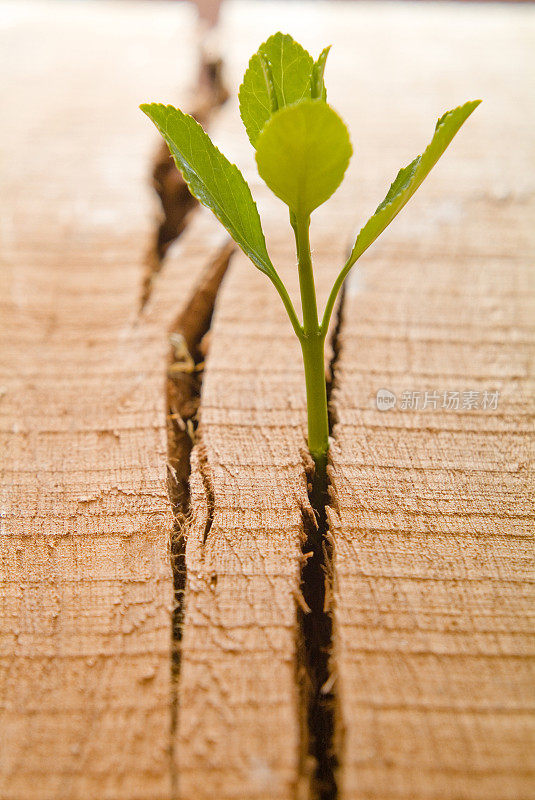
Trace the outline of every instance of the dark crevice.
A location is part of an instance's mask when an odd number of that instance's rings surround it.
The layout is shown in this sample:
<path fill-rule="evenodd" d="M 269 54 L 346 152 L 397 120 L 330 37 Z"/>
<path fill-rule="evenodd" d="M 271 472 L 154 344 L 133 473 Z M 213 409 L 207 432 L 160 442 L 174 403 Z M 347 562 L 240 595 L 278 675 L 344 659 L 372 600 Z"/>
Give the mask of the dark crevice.
<path fill-rule="evenodd" d="M 168 490 L 174 517 L 174 525 L 171 543 L 171 559 L 174 587 L 174 605 L 172 615 L 172 697 L 171 742 L 173 798 L 176 794 L 176 760 L 173 748 L 178 724 L 178 682 L 181 664 L 181 646 L 184 615 L 184 597 L 187 576 L 186 567 L 186 533 L 191 513 L 189 481 L 191 470 L 190 458 L 194 443 L 202 382 L 204 360 L 208 345 L 207 334 L 209 330 L 217 294 L 235 248 L 233 242 L 228 242 L 220 250 L 205 270 L 200 282 L 186 307 L 171 327 L 169 338 L 171 347 L 168 363 L 166 394 L 167 398 Z"/>
<path fill-rule="evenodd" d="M 181 646 L 184 615 L 184 596 L 186 585 L 186 532 L 191 513 L 189 481 L 191 470 L 191 453 L 194 443 L 202 379 L 203 362 L 207 345 L 206 335 L 210 327 L 216 296 L 234 249 L 233 243 L 229 242 L 215 256 L 204 272 L 190 300 L 169 331 L 170 350 L 166 386 L 167 410 L 168 493 L 174 517 L 170 551 L 174 590 L 174 601 L 171 630 L 171 679 L 172 689 L 170 743 L 172 798 L 178 793 L 175 744 L 178 722 L 178 685 L 181 663 Z M 161 211 L 145 262 L 139 310 L 140 314 L 150 299 L 155 279 L 162 268 L 170 245 L 184 232 L 198 203 L 191 194 L 181 174 L 176 167 L 165 142 L 161 142 L 153 163 L 152 184 L 160 199 Z M 226 101 L 228 94 L 222 79 L 222 60 L 201 54 L 199 74 L 195 92 L 196 100 L 191 113 L 203 127 L 207 127 L 215 111 Z"/>
<path fill-rule="evenodd" d="M 186 569 L 186 538 L 192 512 L 190 495 L 191 453 L 194 445 L 205 355 L 208 347 L 208 337 L 216 296 L 234 250 L 234 244 L 230 242 L 220 250 L 206 269 L 190 301 L 171 328 L 167 379 L 168 491 L 175 520 L 171 544 L 171 560 L 174 588 L 174 605 L 172 615 L 172 693 L 170 738 L 172 797 L 177 798 L 178 764 L 174 748 L 179 720 L 179 698 L 178 689 L 181 665 L 181 646 L 185 611 Z M 300 787 L 303 781 L 308 785 L 310 800 L 336 800 L 338 796 L 336 777 L 338 761 L 335 745 L 335 689 L 330 660 L 332 643 L 333 615 L 331 603 L 333 546 L 328 527 L 329 485 L 318 487 L 314 477 L 312 460 L 307 453 L 304 459 L 308 483 L 309 505 L 302 508 L 304 532 L 302 582 L 297 612 L 299 635 L 298 641 L 297 676 L 302 714 L 302 757 Z M 162 142 L 155 158 L 152 174 L 152 184 L 159 197 L 162 210 L 146 260 L 140 303 L 141 311 L 150 299 L 155 279 L 163 266 L 169 247 L 185 230 L 197 205 L 172 159 L 166 144 Z M 202 58 L 194 110 L 190 113 L 205 127 L 228 96 L 222 77 L 221 59 Z M 214 513 L 214 494 L 211 480 L 203 462 L 203 450 L 200 444 L 198 451 L 207 505 L 207 513 L 204 542 L 209 535 Z M 338 334 L 343 296 L 338 306 L 330 340 L 332 355 L 328 368 L 328 395 L 330 400 L 333 374 L 338 351 Z"/>
<path fill-rule="evenodd" d="M 334 675 L 331 670 L 331 657 L 333 629 L 332 587 L 333 542 L 330 535 L 327 514 L 329 503 L 329 476 L 326 485 L 318 485 L 314 475 L 312 458 L 307 454 L 304 460 L 307 476 L 310 507 L 303 510 L 303 522 L 306 539 L 303 545 L 303 565 L 301 575 L 301 592 L 304 603 L 300 603 L 297 610 L 299 631 L 298 654 L 302 659 L 298 669 L 302 700 L 305 704 L 303 739 L 303 774 L 308 776 L 311 800 L 335 800 L 338 796 L 337 777 L 338 759 L 335 744 L 335 711 L 336 703 Z M 328 367 L 328 398 L 330 402 L 335 366 L 338 355 L 338 340 L 343 302 L 343 292 L 337 308 L 330 341 L 332 354 Z M 329 427 L 332 432 L 333 420 L 330 414 Z"/>
<path fill-rule="evenodd" d="M 207 542 L 213 522 L 215 510 L 215 496 L 214 487 L 204 444 L 201 441 L 198 446 L 199 464 L 202 482 L 205 494 L 207 508 L 206 511 L 206 520 L 203 535 L 203 546 Z"/>
<path fill-rule="evenodd" d="M 161 214 L 145 260 L 145 269 L 143 277 L 140 304 L 141 311 L 150 298 L 155 278 L 161 270 L 169 247 L 186 230 L 192 211 L 198 206 L 198 202 L 191 194 L 182 176 L 172 159 L 166 143 L 162 140 L 154 160 L 152 174 L 152 185 L 160 200 L 161 206 Z M 207 127 L 214 113 L 228 99 L 228 92 L 224 84 L 221 58 L 202 58 L 196 90 L 196 101 L 190 113 L 203 127 Z"/>

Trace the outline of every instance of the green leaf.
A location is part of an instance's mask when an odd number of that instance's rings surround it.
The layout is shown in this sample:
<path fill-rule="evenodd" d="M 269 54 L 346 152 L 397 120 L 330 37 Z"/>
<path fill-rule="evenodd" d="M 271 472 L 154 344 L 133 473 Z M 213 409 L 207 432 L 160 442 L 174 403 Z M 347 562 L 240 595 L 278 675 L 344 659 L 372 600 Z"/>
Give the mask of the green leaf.
<path fill-rule="evenodd" d="M 239 103 L 240 115 L 251 143 L 254 148 L 259 135 L 265 124 L 276 108 L 276 97 L 268 63 L 258 51 L 251 58 L 242 83 L 239 90 Z"/>
<path fill-rule="evenodd" d="M 352 154 L 352 149 L 348 132 L 343 122 L 333 109 L 321 100 L 306 100 L 277 111 L 266 124 L 258 140 L 256 157 L 259 173 L 273 192 L 289 206 L 290 210 L 299 216 L 307 216 L 330 197 L 340 184 Z"/>
<path fill-rule="evenodd" d="M 261 46 L 260 51 L 270 67 L 278 109 L 310 97 L 310 78 L 313 67 L 313 59 L 307 51 L 289 35 L 278 32 L 272 36 Z"/>
<path fill-rule="evenodd" d="M 274 112 L 292 104 L 311 97 L 311 78 L 314 66 L 313 60 L 309 53 L 289 35 L 278 32 L 270 37 L 251 58 L 239 90 L 239 104 L 241 117 L 252 145 L 256 147 L 258 136 Z"/>
<path fill-rule="evenodd" d="M 312 98 L 318 98 L 326 101 L 327 95 L 324 80 L 324 73 L 327 56 L 328 56 L 331 46 L 329 44 L 320 54 L 316 62 L 314 62 L 311 80 L 311 92 Z"/>
<path fill-rule="evenodd" d="M 229 161 L 215 146 L 199 124 L 190 116 L 169 105 L 154 103 L 140 105 L 141 109 L 157 127 L 167 143 L 175 161 L 193 195 L 213 212 L 244 252 L 259 269 L 273 279 L 276 274 L 268 254 L 257 208 L 248 185 L 237 167 Z"/>
<path fill-rule="evenodd" d="M 482 100 L 468 102 L 446 113 L 438 120 L 432 140 L 424 152 L 404 168 L 400 170 L 383 201 L 379 205 L 374 214 L 363 227 L 358 235 L 349 260 L 344 268 L 345 275 L 359 257 L 375 240 L 385 229 L 413 195 L 444 152 L 462 125 Z"/>

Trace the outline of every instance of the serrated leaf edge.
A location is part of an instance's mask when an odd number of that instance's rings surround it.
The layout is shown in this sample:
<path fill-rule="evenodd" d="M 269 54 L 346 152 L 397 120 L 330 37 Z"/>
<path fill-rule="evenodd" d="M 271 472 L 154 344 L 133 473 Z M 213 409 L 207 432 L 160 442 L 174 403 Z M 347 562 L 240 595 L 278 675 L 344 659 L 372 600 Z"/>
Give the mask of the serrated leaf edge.
<path fill-rule="evenodd" d="M 171 112 L 179 112 L 193 121 L 203 134 L 210 142 L 219 155 L 226 160 L 235 171 L 240 175 L 248 189 L 252 203 L 257 213 L 260 224 L 260 230 L 268 259 L 265 263 L 263 258 L 251 248 L 251 251 L 256 258 L 253 258 L 250 253 L 247 253 L 238 241 L 237 244 L 260 271 L 271 277 L 275 270 L 267 252 L 267 246 L 262 228 L 257 206 L 248 183 L 245 179 L 240 169 L 223 154 L 213 142 L 200 123 L 192 116 L 182 112 L 171 104 L 157 103 L 143 103 L 139 107 L 160 131 L 167 143 L 168 130 L 163 128 L 151 118 L 145 109 L 152 106 L 156 106 Z M 177 165 L 191 194 L 203 205 L 210 210 L 227 231 L 234 240 L 234 237 L 224 221 L 218 213 L 197 196 L 191 184 L 183 173 L 179 166 Z M 192 167 L 188 165 L 192 173 L 194 173 L 201 182 L 201 179 L 197 172 Z M 247 238 L 243 235 L 244 240 Z"/>
<path fill-rule="evenodd" d="M 407 165 L 399 170 L 384 199 L 378 206 L 375 212 L 367 221 L 360 230 L 355 241 L 355 247 L 361 234 L 369 223 L 373 220 L 376 214 L 385 210 L 392 205 L 399 196 L 409 186 L 413 176 L 422 159 L 431 148 L 436 135 L 439 131 L 446 123 L 447 119 L 463 108 L 469 105 L 474 105 L 465 119 L 461 124 L 461 126 L 482 101 L 480 100 L 474 100 L 460 105 L 444 113 L 438 120 L 435 126 L 433 137 L 424 151 L 411 162 Z M 414 165 L 409 179 L 402 188 L 393 195 L 389 202 L 385 201 L 393 187 L 396 183 L 401 173 L 413 166 Z M 422 178 L 419 184 L 416 185 L 415 192 L 427 176 L 432 168 L 436 164 L 433 164 L 430 169 Z M 443 153 L 438 157 L 440 158 Z"/>
<path fill-rule="evenodd" d="M 328 55 L 332 46 L 333 45 L 327 45 L 321 52 L 316 60 L 314 61 L 311 76 L 311 95 L 312 99 L 320 99 L 326 102 L 327 100 L 327 94 L 324 79 L 324 72 Z M 317 93 L 319 87 L 321 89 L 319 94 Z M 320 87 L 317 84 L 320 83 Z"/>
<path fill-rule="evenodd" d="M 256 144 L 263 128 L 258 133 L 255 142 L 252 141 L 249 131 L 243 119 L 242 110 L 242 98 L 246 75 L 251 66 L 253 59 L 258 58 L 261 64 L 264 74 L 272 108 L 272 112 L 271 116 L 279 110 L 275 92 L 274 84 L 271 72 L 271 64 L 264 50 L 270 41 L 278 37 L 282 39 L 289 39 L 296 45 L 309 57 L 311 62 L 310 87 L 312 94 L 312 83 L 314 75 L 314 69 L 316 64 L 321 58 L 326 49 L 327 51 L 324 60 L 324 64 L 331 45 L 324 49 L 316 62 L 314 60 L 310 52 L 288 33 L 278 31 L 272 34 L 259 46 L 257 50 L 250 58 L 242 80 L 238 89 L 238 104 L 241 118 L 252 146 L 256 151 Z M 267 123 L 271 117 L 267 118 L 264 124 L 264 128 Z M 311 98 L 303 97 L 299 102 Z M 295 105 L 292 103 L 284 106 L 291 105 Z M 326 99 L 326 97 L 317 99 Z"/>
<path fill-rule="evenodd" d="M 410 164 L 400 170 L 390 187 L 385 198 L 374 213 L 366 222 L 360 230 L 357 236 L 349 257 L 337 277 L 328 298 L 321 325 L 322 330 L 327 330 L 336 299 L 346 277 L 351 269 L 359 258 L 384 231 L 412 197 L 441 157 L 462 126 L 477 107 L 483 101 L 474 99 L 444 113 L 437 121 L 432 139 L 421 155 L 416 157 Z M 441 152 L 423 175 L 405 201 L 392 216 L 385 215 L 386 219 L 383 226 L 379 225 L 379 229 L 366 243 L 362 243 L 366 229 L 375 219 L 378 213 L 383 213 L 392 205 L 402 192 L 407 189 L 421 160 L 430 149 L 437 133 L 450 116 L 469 106 L 468 111 Z M 409 179 L 404 184 L 392 197 L 389 202 L 385 202 L 402 173 L 411 169 Z"/>
<path fill-rule="evenodd" d="M 254 149 L 262 129 L 259 130 L 254 141 L 253 140 L 250 127 L 245 122 L 243 114 L 243 109 L 245 108 L 244 93 L 247 89 L 245 85 L 246 77 L 249 71 L 253 69 L 253 65 L 257 58 L 263 71 L 272 114 L 273 109 L 276 104 L 276 98 L 272 79 L 268 70 L 269 65 L 266 64 L 259 49 L 250 58 L 241 83 L 238 90 L 238 103 L 240 116 L 250 142 Z"/>

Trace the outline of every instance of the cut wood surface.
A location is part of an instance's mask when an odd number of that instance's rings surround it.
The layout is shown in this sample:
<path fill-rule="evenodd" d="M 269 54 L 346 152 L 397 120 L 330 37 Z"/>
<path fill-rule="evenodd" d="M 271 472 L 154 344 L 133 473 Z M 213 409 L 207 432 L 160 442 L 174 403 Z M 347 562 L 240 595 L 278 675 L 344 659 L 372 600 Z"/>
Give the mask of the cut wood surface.
<path fill-rule="evenodd" d="M 524 799 L 535 797 L 533 586 L 533 419 L 535 288 L 533 276 L 534 236 L 533 103 L 526 76 L 533 73 L 533 12 L 452 8 L 431 10 L 426 21 L 440 29 L 440 54 L 436 39 L 399 15 L 398 41 L 413 53 L 412 66 L 397 69 L 395 97 L 389 96 L 390 136 L 403 164 L 410 160 L 415 136 L 420 140 L 420 121 L 410 127 L 403 104 L 426 106 L 478 96 L 485 100 L 428 181 L 382 242 L 362 261 L 347 293 L 339 337 L 332 408 L 335 421 L 331 454 L 336 595 L 334 664 L 338 701 L 339 788 L 341 800 Z M 389 45 L 378 27 L 367 37 L 381 53 L 383 75 L 401 63 L 399 47 Z M 395 410 L 378 411 L 375 393 L 386 388 L 398 396 Z M 460 392 L 460 409 L 443 409 L 443 392 Z M 499 392 L 497 408 L 484 408 L 485 393 Z M 406 408 L 412 392 L 419 392 L 420 410 Z M 363 81 L 371 95 L 377 76 Z M 516 108 L 523 108 L 523 124 L 518 123 Z"/>
<path fill-rule="evenodd" d="M 193 519 L 187 535 L 186 564 L 187 572 L 176 747 L 179 795 L 182 800 L 221 798 L 268 800 L 310 797 L 312 764 L 308 754 L 305 698 L 307 690 L 297 610 L 304 606 L 300 586 L 307 523 L 315 518 L 307 495 L 305 390 L 299 345 L 277 294 L 267 279 L 238 252 L 219 292 L 210 333 L 210 348 L 204 376 L 197 444 L 193 455 L 192 498 Z M 314 35 L 308 44 L 319 53 L 326 23 L 334 40 L 337 36 L 337 18 L 327 6 L 288 9 L 274 3 L 263 6 L 235 4 L 224 9 L 220 38 L 235 43 L 226 60 L 232 100 L 219 112 L 209 132 L 225 155 L 242 166 L 258 203 L 271 257 L 299 308 L 295 247 L 286 209 L 259 180 L 237 109 L 236 92 L 251 52 L 276 28 L 296 31 L 304 8 Z M 325 299 L 344 255 L 347 236 L 338 236 L 332 226 L 341 223 L 350 232 L 349 211 L 339 202 L 319 218 L 314 237 L 318 292 Z M 179 242 L 169 260 L 182 259 Z"/>
<path fill-rule="evenodd" d="M 166 487 L 165 388 L 168 330 L 183 311 L 226 236 L 206 210 L 198 211 L 168 254 L 142 314 L 138 313 L 145 256 L 156 225 L 149 176 L 158 137 L 135 107 L 144 99 L 187 104 L 196 73 L 195 24 L 188 4 L 91 2 L 78 4 L 0 3 L 7 80 L 0 90 L 7 121 L 0 135 L 3 183 L 0 256 L 2 261 L 2 435 L 8 454 L 2 465 L 2 625 L 0 636 L 0 800 L 38 800 L 210 800 L 304 800 L 314 797 L 299 612 L 303 540 L 311 517 L 305 469 L 305 393 L 297 343 L 272 285 L 238 251 L 217 297 L 210 333 L 192 470 L 183 606 L 178 685 L 171 684 L 173 580 L 168 552 L 173 523 Z M 380 202 L 397 170 L 422 151 L 441 112 L 475 96 L 485 100 L 422 189 L 380 244 L 363 259 L 346 295 L 334 367 L 331 531 L 335 546 L 334 651 L 339 796 L 345 800 L 405 798 L 523 800 L 534 795 L 528 740 L 533 734 L 533 679 L 529 680 L 529 574 L 532 548 L 528 480 L 531 301 L 533 178 L 528 120 L 533 11 L 525 6 L 239 2 L 223 6 L 219 39 L 232 98 L 211 122 L 209 130 L 224 153 L 242 168 L 259 203 L 270 254 L 299 304 L 294 251 L 285 209 L 260 182 L 237 109 L 236 90 L 250 55 L 274 29 L 288 30 L 315 54 L 332 42 L 326 77 L 330 101 L 350 126 L 355 152 L 345 185 L 313 218 L 312 237 L 321 306 L 356 229 Z M 497 411 L 376 411 L 377 389 L 404 391 L 500 391 Z"/>
<path fill-rule="evenodd" d="M 490 624 L 493 640 L 507 620 L 486 623 L 502 597 L 511 603 L 507 618 L 527 633 L 528 541 L 518 541 L 502 518 L 502 538 L 485 543 L 490 513 L 500 513 L 505 497 L 514 527 L 519 518 L 528 532 L 525 435 L 528 429 L 526 385 L 528 311 L 525 301 L 529 232 L 525 215 L 530 188 L 522 168 L 529 144 L 509 123 L 515 75 L 527 64 L 526 14 L 433 7 L 428 13 L 394 6 L 388 24 L 372 6 L 340 7 L 337 14 L 322 6 L 308 9 L 311 50 L 335 41 L 328 74 L 329 97 L 352 129 L 359 161 L 337 196 L 315 217 L 313 230 L 320 298 L 324 295 L 358 215 L 374 208 L 398 169 L 422 150 L 441 111 L 469 98 L 483 96 L 486 103 L 471 130 L 464 132 L 401 222 L 363 266 L 363 281 L 375 267 L 373 293 L 359 295 L 358 275 L 342 318 L 335 398 L 334 494 L 337 597 L 337 647 L 333 660 L 339 688 L 340 791 L 342 797 L 489 797 L 492 780 L 501 781 L 498 797 L 528 796 L 529 664 L 516 658 L 486 661 L 481 626 Z M 298 587 L 300 507 L 307 508 L 300 451 L 304 433 L 304 396 L 300 369 L 290 366 L 297 349 L 271 286 L 240 257 L 233 267 L 218 298 L 203 392 L 193 485 L 194 506 L 202 511 L 190 535 L 178 739 L 181 797 L 212 797 L 218 786 L 223 797 L 290 797 L 298 763 L 297 698 L 292 698 L 297 640 L 292 599 Z M 424 415 L 374 412 L 370 388 L 417 384 L 428 378 L 438 389 L 500 390 L 514 407 L 497 412 Z M 248 174 L 267 220 L 266 231 L 272 257 L 296 290 L 291 239 L 283 239 L 285 220 L 250 170 Z M 222 40 L 228 30 L 241 43 L 250 28 L 262 39 L 266 17 L 249 7 L 232 8 L 223 15 Z M 243 164 L 236 109 L 228 105 L 212 130 L 226 153 Z M 208 535 L 203 496 L 208 481 L 212 507 Z M 510 446 L 519 474 L 501 463 Z M 519 142 L 512 153 L 502 146 L 506 134 Z M 357 92 L 347 91 L 348 71 L 354 72 Z M 244 62 L 237 47 L 233 54 L 240 78 Z M 443 51 L 437 59 L 435 32 L 440 30 Z M 460 529 L 474 531 L 473 540 L 458 538 Z M 501 56 L 485 64 L 485 53 L 498 51 Z M 360 29 L 358 54 L 351 33 Z"/>
<path fill-rule="evenodd" d="M 185 100 L 196 73 L 195 22 L 190 6 L 87 3 L 0 3 L 2 76 L 1 190 L 2 373 L 1 377 L 2 463 L 0 690 L 0 797 L 4 800 L 80 798 L 147 799 L 170 798 L 169 734 L 171 701 L 170 672 L 172 584 L 168 550 L 172 519 L 167 498 L 164 379 L 167 353 L 166 330 L 195 285 L 212 245 L 208 240 L 174 276 L 173 295 L 159 303 L 159 318 L 138 318 L 144 257 L 154 232 L 156 206 L 150 186 L 150 161 L 158 142 L 137 104 L 153 95 Z"/>

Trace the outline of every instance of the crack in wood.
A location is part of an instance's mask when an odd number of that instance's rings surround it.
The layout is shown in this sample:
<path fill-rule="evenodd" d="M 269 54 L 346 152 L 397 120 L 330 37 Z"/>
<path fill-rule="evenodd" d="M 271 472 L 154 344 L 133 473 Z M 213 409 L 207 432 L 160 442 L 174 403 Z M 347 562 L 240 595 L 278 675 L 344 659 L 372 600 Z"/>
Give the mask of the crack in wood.
<path fill-rule="evenodd" d="M 154 160 L 151 182 L 160 200 L 161 206 L 161 216 L 157 224 L 154 236 L 145 259 L 145 267 L 142 284 L 140 303 L 140 312 L 144 309 L 151 296 L 154 282 L 161 270 L 169 247 L 186 229 L 191 214 L 198 206 L 198 201 L 192 195 L 183 177 L 171 157 L 167 144 L 162 140 Z M 229 95 L 223 80 L 223 63 L 221 58 L 203 56 L 201 62 L 196 90 L 196 101 L 191 114 L 204 128 L 209 124 L 214 114 L 226 101 Z"/>
<path fill-rule="evenodd" d="M 175 745 L 178 728 L 181 649 L 185 611 L 184 599 L 187 579 L 186 556 L 186 540 L 192 514 L 190 493 L 191 455 L 194 444 L 208 333 L 217 294 L 235 248 L 229 241 L 216 255 L 208 266 L 187 306 L 171 327 L 167 387 L 168 419 L 168 491 L 175 519 L 171 550 L 174 590 L 174 607 L 172 615 L 172 643 L 171 776 L 173 797 L 178 795 L 178 769 Z M 333 616 L 330 604 L 332 581 L 332 543 L 328 527 L 329 486 L 323 487 L 320 493 L 314 487 L 313 464 L 308 454 L 303 454 L 309 490 L 310 506 L 302 509 L 304 536 L 301 596 L 297 608 L 298 623 L 297 670 L 301 723 L 301 780 L 308 784 L 310 800 L 336 800 L 338 793 L 336 778 L 338 760 L 334 742 L 335 691 L 330 661 L 332 641 Z M 166 144 L 162 143 L 156 157 L 152 175 L 153 186 L 160 199 L 162 212 L 147 258 L 140 305 L 141 312 L 150 298 L 155 278 L 162 269 L 169 247 L 184 232 L 198 203 L 192 195 L 172 160 Z M 203 59 L 199 79 L 199 97 L 192 115 L 205 127 L 214 113 L 226 100 L 229 95 L 222 81 L 222 63 L 220 59 Z M 199 467 L 205 492 L 207 509 L 203 543 L 207 541 L 213 520 L 215 501 L 213 487 L 201 443 L 198 443 Z M 328 367 L 330 389 L 337 356 L 337 340 L 343 296 L 338 306 L 330 341 L 332 353 Z"/>
<path fill-rule="evenodd" d="M 178 687 L 181 663 L 181 646 L 184 617 L 184 600 L 187 576 L 186 565 L 186 536 L 191 514 L 189 482 L 191 471 L 191 453 L 194 445 L 206 342 L 205 337 L 210 327 L 216 296 L 235 249 L 234 242 L 228 241 L 216 254 L 208 265 L 187 305 L 169 329 L 170 353 L 168 363 L 166 388 L 167 408 L 167 489 L 174 516 L 174 524 L 170 547 L 174 600 L 171 624 L 171 682 L 172 688 L 170 738 L 171 789 L 173 798 L 177 796 L 178 784 L 175 747 L 179 708 Z M 187 228 L 198 205 L 171 157 L 166 142 L 161 142 L 155 157 L 152 172 L 152 185 L 160 200 L 161 212 L 145 262 L 139 309 L 141 315 L 151 296 L 155 280 L 162 269 L 170 246 Z M 203 127 L 207 126 L 215 112 L 228 99 L 228 92 L 224 84 L 222 59 L 202 53 L 200 63 L 195 106 L 191 113 Z M 206 492 L 209 509 L 206 536 L 213 516 L 210 512 L 210 495 Z"/>
<path fill-rule="evenodd" d="M 215 511 L 215 496 L 213 480 L 204 443 L 201 440 L 198 444 L 199 466 L 202 481 L 206 499 L 206 518 L 202 541 L 203 546 L 206 544 L 212 527 Z"/>
<path fill-rule="evenodd" d="M 305 705 L 302 715 L 302 724 L 306 722 L 306 730 L 302 730 L 302 768 L 309 776 L 311 800 L 335 800 L 338 796 L 337 776 L 339 741 L 335 741 L 335 719 L 336 707 L 335 678 L 331 658 L 333 631 L 332 589 L 333 585 L 333 540 L 329 533 L 328 510 L 330 503 L 330 479 L 327 475 L 327 485 L 319 490 L 314 480 L 312 459 L 306 453 L 303 464 L 307 476 L 309 500 L 313 513 L 303 513 L 303 525 L 306 537 L 303 547 L 303 566 L 301 574 L 301 588 L 304 604 L 298 605 L 297 611 L 299 628 L 298 657 L 302 660 L 298 673 L 301 702 Z M 338 341 L 345 291 L 342 290 L 330 338 L 331 356 L 328 365 L 328 402 L 330 399 L 339 348 Z M 333 430 L 334 421 L 329 404 L 329 431 Z"/>
<path fill-rule="evenodd" d="M 181 646 L 184 617 L 184 599 L 187 576 L 186 563 L 186 534 L 191 516 L 189 481 L 191 470 L 191 453 L 194 445 L 204 361 L 207 349 L 207 338 L 217 294 L 235 249 L 234 243 L 228 240 L 207 267 L 197 288 L 184 310 L 175 321 L 170 332 L 171 347 L 167 377 L 167 400 L 168 414 L 167 423 L 168 445 L 168 490 L 175 521 L 171 544 L 171 561 L 174 589 L 174 606 L 172 616 L 172 663 L 171 667 L 173 692 L 171 718 L 172 783 L 176 795 L 176 760 L 173 755 L 178 721 L 178 685 L 181 663 Z M 208 513 L 206 522 L 208 530 L 213 516 L 213 493 L 210 507 L 210 496 L 207 490 Z"/>

